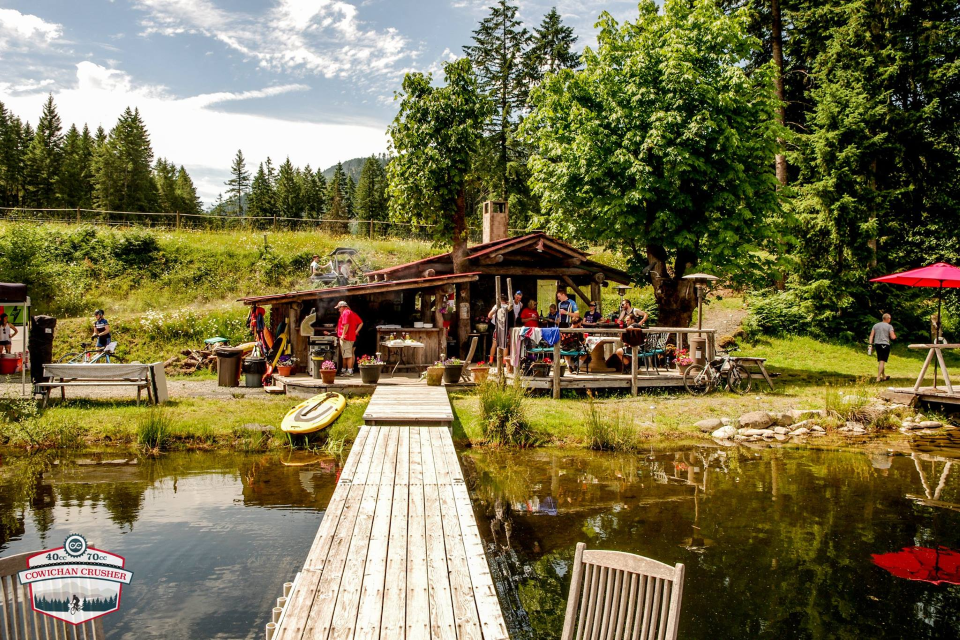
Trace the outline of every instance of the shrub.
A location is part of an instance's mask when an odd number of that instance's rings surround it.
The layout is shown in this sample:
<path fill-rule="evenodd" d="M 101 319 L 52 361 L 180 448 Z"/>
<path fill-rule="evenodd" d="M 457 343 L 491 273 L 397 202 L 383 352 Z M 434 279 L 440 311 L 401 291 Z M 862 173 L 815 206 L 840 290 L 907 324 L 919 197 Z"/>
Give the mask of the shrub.
<path fill-rule="evenodd" d="M 478 386 L 478 394 L 480 405 L 481 424 L 485 440 L 494 444 L 527 446 L 533 444 L 535 439 L 525 417 L 524 407 L 527 394 L 518 376 L 511 385 L 507 385 L 496 380 L 488 380 Z"/>
<path fill-rule="evenodd" d="M 5 443 L 17 446 L 48 448 L 75 448 L 82 445 L 82 427 L 77 423 L 62 419 L 52 420 L 44 416 L 33 399 L 4 396 L 0 398 L 0 438 Z"/>
<path fill-rule="evenodd" d="M 634 426 L 626 421 L 621 411 L 616 410 L 611 417 L 604 413 L 596 402 L 591 398 L 585 411 L 585 419 L 590 448 L 595 450 L 632 452 L 637 450 L 639 445 L 637 431 Z"/>
<path fill-rule="evenodd" d="M 142 229 L 133 228 L 112 234 L 106 244 L 113 259 L 125 266 L 137 266 L 141 267 L 152 265 L 160 259 L 161 249 L 160 244 L 155 234 Z"/>

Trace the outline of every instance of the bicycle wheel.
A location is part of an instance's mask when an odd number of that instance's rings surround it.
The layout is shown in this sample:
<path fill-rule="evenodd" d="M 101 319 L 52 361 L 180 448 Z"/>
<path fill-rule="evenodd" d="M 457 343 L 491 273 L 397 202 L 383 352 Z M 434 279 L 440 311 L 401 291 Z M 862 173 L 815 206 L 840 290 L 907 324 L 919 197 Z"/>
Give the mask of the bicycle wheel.
<path fill-rule="evenodd" d="M 707 367 L 703 365 L 693 364 L 685 371 L 683 379 L 686 390 L 693 395 L 703 395 L 707 393 L 711 387 L 710 374 L 707 370 Z"/>
<path fill-rule="evenodd" d="M 752 385 L 752 381 L 749 373 L 743 365 L 735 364 L 730 367 L 727 373 L 727 387 L 729 391 L 737 394 L 742 395 L 750 391 Z"/>
<path fill-rule="evenodd" d="M 58 363 L 75 363 L 80 358 L 82 354 L 74 352 L 69 353 L 65 354 L 58 360 Z"/>
<path fill-rule="evenodd" d="M 121 364 L 125 363 L 125 359 L 121 356 L 114 354 L 110 354 L 104 357 L 106 358 L 101 362 L 108 363 Z"/>

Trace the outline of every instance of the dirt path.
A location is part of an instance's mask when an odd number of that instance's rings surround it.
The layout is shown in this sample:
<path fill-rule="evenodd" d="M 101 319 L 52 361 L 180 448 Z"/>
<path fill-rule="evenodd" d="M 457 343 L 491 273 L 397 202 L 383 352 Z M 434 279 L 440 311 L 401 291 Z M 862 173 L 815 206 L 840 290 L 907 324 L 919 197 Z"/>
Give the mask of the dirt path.
<path fill-rule="evenodd" d="M 239 395 L 266 395 L 262 389 L 256 388 L 234 387 L 218 387 L 216 379 L 202 379 L 196 380 L 186 379 L 168 380 L 167 384 L 168 392 L 171 399 L 184 398 L 230 398 Z M 67 398 L 116 399 L 136 399 L 136 390 L 132 387 L 84 387 L 76 389 L 67 389 Z M 12 377 L 0 376 L 0 396 L 12 396 L 19 397 L 21 393 L 21 386 L 19 377 Z M 31 388 L 28 378 L 27 389 L 28 396 Z M 54 389 L 54 397 L 59 393 Z"/>

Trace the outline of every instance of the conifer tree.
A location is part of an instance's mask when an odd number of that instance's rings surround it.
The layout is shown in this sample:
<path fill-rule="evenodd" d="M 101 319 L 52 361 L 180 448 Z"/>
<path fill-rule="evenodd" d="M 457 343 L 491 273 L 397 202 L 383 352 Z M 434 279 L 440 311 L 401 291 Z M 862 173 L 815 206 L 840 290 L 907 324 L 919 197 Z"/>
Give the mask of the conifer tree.
<path fill-rule="evenodd" d="M 175 213 L 180 211 L 180 202 L 176 188 L 177 172 L 177 167 L 163 158 L 158 158 L 154 166 L 153 174 L 158 196 L 157 200 L 159 211 L 167 213 Z"/>
<path fill-rule="evenodd" d="M 381 161 L 376 156 L 371 156 L 365 163 L 361 171 L 359 180 L 357 184 L 353 205 L 355 216 L 358 220 L 367 221 L 385 221 L 388 215 L 386 190 L 387 186 L 385 169 Z M 374 227 L 370 224 L 369 229 L 373 231 Z"/>
<path fill-rule="evenodd" d="M 244 216 L 243 204 L 244 196 L 248 191 L 250 187 L 250 176 L 245 165 L 245 159 L 242 153 L 242 150 L 238 150 L 231 166 L 231 178 L 226 181 L 225 185 L 229 187 L 230 198 L 229 202 L 235 202 L 237 215 Z"/>
<path fill-rule="evenodd" d="M 193 214 L 195 215 L 203 212 L 203 207 L 202 202 L 197 193 L 194 183 L 182 165 L 181 165 L 177 173 L 175 188 L 178 206 L 181 213 Z"/>
<path fill-rule="evenodd" d="M 273 185 L 265 168 L 264 163 L 260 163 L 259 167 L 252 181 L 250 195 L 248 201 L 248 206 L 247 215 L 253 217 L 271 217 L 276 215 L 276 200 Z M 270 161 L 268 157 L 267 161 L 268 165 Z"/>
<path fill-rule="evenodd" d="M 354 202 L 356 190 L 356 183 L 354 180 L 352 175 L 348 175 L 346 183 L 345 196 L 344 200 L 348 218 L 353 219 L 355 218 Z"/>
<path fill-rule="evenodd" d="M 326 219 L 336 222 L 326 227 L 331 233 L 346 233 L 347 229 L 345 222 L 349 217 L 349 212 L 347 204 L 347 182 L 342 163 L 338 162 L 328 185 L 327 202 L 328 207 Z"/>
<path fill-rule="evenodd" d="M 64 139 L 62 159 L 57 184 L 57 200 L 62 206 L 73 208 L 84 206 L 90 206 L 85 201 L 88 191 L 89 184 L 86 174 L 90 163 L 90 159 L 85 148 L 83 139 L 75 125 L 71 125 Z"/>
<path fill-rule="evenodd" d="M 299 173 L 300 189 L 303 205 L 304 217 L 312 219 L 321 219 L 323 211 L 323 193 L 314 173 L 309 164 Z"/>
<path fill-rule="evenodd" d="M 278 215 L 287 218 L 301 218 L 303 211 L 303 202 L 298 175 L 298 171 L 292 164 L 288 156 L 280 166 L 276 183 L 276 198 Z"/>
<path fill-rule="evenodd" d="M 4 105 L 0 102 L 0 206 L 17 206 L 21 204 L 21 193 L 23 178 L 24 127 L 19 117 L 6 109 Z"/>
<path fill-rule="evenodd" d="M 485 126 L 493 151 L 492 182 L 491 186 L 503 199 L 510 195 L 509 164 L 519 157 L 515 136 L 518 117 L 526 105 L 529 87 L 528 71 L 524 62 L 525 54 L 531 42 L 530 34 L 517 17 L 517 7 L 506 0 L 498 0 L 490 9 L 490 14 L 483 20 L 473 36 L 474 44 L 464 47 L 465 54 L 471 61 L 472 67 L 478 78 L 481 91 L 494 103 Z"/>
<path fill-rule="evenodd" d="M 157 191 L 152 172 L 153 152 L 147 131 L 138 109 L 132 110 L 128 107 L 121 116 L 97 154 L 94 162 L 95 180 L 95 203 L 98 208 L 116 211 L 131 211 L 135 212 L 156 210 Z"/>
<path fill-rule="evenodd" d="M 57 181 L 59 176 L 63 150 L 63 138 L 61 121 L 51 94 L 44 105 L 35 134 L 26 149 L 25 158 L 25 180 L 27 188 L 29 204 L 39 207 L 51 207 L 60 204 L 57 197 Z"/>
<path fill-rule="evenodd" d="M 535 27 L 530 48 L 526 57 L 526 65 L 531 81 L 536 84 L 540 83 L 546 73 L 553 73 L 562 69 L 577 69 L 580 65 L 580 55 L 573 49 L 578 39 L 574 34 L 572 27 L 563 24 L 562 19 L 554 6 L 550 12 L 545 15 L 539 27 Z"/>

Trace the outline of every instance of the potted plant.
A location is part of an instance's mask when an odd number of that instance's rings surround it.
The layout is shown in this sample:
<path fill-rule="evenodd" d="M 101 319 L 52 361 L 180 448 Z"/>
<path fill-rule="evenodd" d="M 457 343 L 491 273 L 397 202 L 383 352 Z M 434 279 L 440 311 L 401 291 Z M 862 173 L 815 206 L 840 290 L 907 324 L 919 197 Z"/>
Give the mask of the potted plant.
<path fill-rule="evenodd" d="M 324 384 L 332 384 L 334 383 L 337 370 L 336 362 L 332 360 L 324 360 L 320 366 L 321 377 Z"/>
<path fill-rule="evenodd" d="M 278 375 L 285 377 L 293 375 L 295 372 L 297 361 L 295 357 L 288 355 L 284 355 L 279 358 L 277 366 L 277 371 Z"/>
<path fill-rule="evenodd" d="M 462 374 L 464 363 L 463 361 L 457 358 L 449 358 L 443 361 L 443 365 L 444 369 L 443 374 L 443 379 L 446 384 L 455 384 L 459 381 Z"/>
<path fill-rule="evenodd" d="M 441 386 L 445 370 L 443 361 L 437 361 L 431 366 L 427 367 L 425 375 L 428 386 Z"/>
<path fill-rule="evenodd" d="M 363 384 L 375 384 L 379 381 L 384 363 L 380 358 L 378 353 L 373 356 L 367 355 L 361 356 L 358 362 L 358 366 L 360 373 Z"/>
<path fill-rule="evenodd" d="M 490 368 L 488 363 L 482 361 L 470 367 L 473 382 L 479 384 L 485 382 L 489 374 Z"/>
<path fill-rule="evenodd" d="M 681 349 L 676 351 L 675 358 L 674 360 L 677 366 L 679 372 L 682 376 L 689 366 L 693 363 L 693 359 L 689 357 L 688 350 L 686 349 Z"/>

